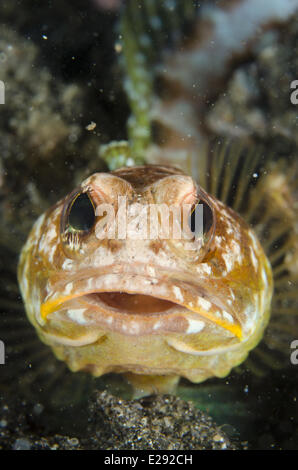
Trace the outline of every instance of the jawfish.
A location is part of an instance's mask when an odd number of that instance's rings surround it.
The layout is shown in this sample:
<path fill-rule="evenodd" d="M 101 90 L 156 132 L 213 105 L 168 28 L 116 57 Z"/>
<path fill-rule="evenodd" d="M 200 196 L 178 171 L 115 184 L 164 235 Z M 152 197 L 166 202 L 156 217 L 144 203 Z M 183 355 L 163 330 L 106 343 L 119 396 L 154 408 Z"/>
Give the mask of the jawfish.
<path fill-rule="evenodd" d="M 242 363 L 263 337 L 267 349 L 261 357 L 268 364 L 272 348 L 285 352 L 297 331 L 297 239 L 297 159 L 289 160 L 276 157 L 265 149 L 258 150 L 250 143 L 233 143 L 217 136 L 215 145 L 205 146 L 204 114 L 213 97 L 220 94 L 227 67 L 253 44 L 261 31 L 293 14 L 296 2 L 280 2 L 264 9 L 245 0 L 214 6 L 177 0 L 170 2 L 127 0 L 121 20 L 121 44 L 117 45 L 125 71 L 124 85 L 131 111 L 128 123 L 128 142 L 112 143 L 102 150 L 112 172 L 93 174 L 36 221 L 20 256 L 18 278 L 28 318 L 39 336 L 72 371 L 87 371 L 97 377 L 110 372 L 124 373 L 139 395 L 156 391 L 167 392 L 174 390 L 180 376 L 197 383 L 212 377 L 224 377 L 236 366 Z M 172 229 L 166 235 L 163 222 L 153 236 L 143 236 L 144 228 L 150 228 L 154 220 L 149 209 L 160 205 L 168 212 L 172 227 L 181 228 L 181 212 L 185 214 L 190 237 L 176 237 Z M 113 236 L 102 236 L 108 232 L 107 218 L 110 213 L 120 220 Z M 250 28 L 239 28 L 239 21 L 248 16 Z M 197 235 L 196 214 L 201 214 L 202 226 Z M 118 218 L 125 199 L 125 218 Z M 139 219 L 135 208 L 142 206 L 143 217 Z M 165 220 L 158 214 L 154 222 Z"/>
<path fill-rule="evenodd" d="M 96 173 L 84 180 L 80 186 L 40 217 L 34 225 L 21 254 L 18 273 L 19 282 L 28 317 L 43 342 L 50 346 L 58 359 L 65 361 L 72 371 L 85 370 L 96 376 L 111 372 L 125 373 L 138 391 L 171 391 L 181 376 L 198 383 L 212 376 L 225 377 L 233 367 L 241 363 L 260 340 L 269 319 L 273 285 L 270 265 L 255 233 L 238 214 L 200 187 L 193 179 L 174 167 L 148 165 L 119 169 L 109 173 Z M 154 238 L 136 237 L 140 225 L 133 209 L 137 203 L 144 208 L 157 204 L 169 207 L 181 208 L 186 202 L 190 207 L 187 220 L 192 231 L 192 220 L 199 204 L 203 210 L 203 233 L 200 239 L 192 241 L 167 237 L 160 233 Z M 104 215 L 98 209 L 102 204 L 109 205 L 116 215 L 120 211 L 119 196 L 126 200 L 126 223 L 135 227 L 123 236 L 108 237 L 98 236 L 108 226 Z"/>

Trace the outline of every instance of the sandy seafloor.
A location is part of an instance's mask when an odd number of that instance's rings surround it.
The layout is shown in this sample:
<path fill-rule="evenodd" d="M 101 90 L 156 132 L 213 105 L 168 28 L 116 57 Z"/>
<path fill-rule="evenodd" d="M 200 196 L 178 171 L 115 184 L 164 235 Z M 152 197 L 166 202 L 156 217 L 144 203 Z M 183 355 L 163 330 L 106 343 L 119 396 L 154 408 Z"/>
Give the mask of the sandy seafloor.
<path fill-rule="evenodd" d="M 66 1 L 2 0 L 0 4 L 0 79 L 6 83 L 6 104 L 0 106 L 0 264 L 1 268 L 0 301 L 1 313 L 7 320 L 1 322 L 0 337 L 6 344 L 6 365 L 0 365 L 0 449 L 200 449 L 205 448 L 298 449 L 297 366 L 288 364 L 281 370 L 267 371 L 266 375 L 256 376 L 243 369 L 241 373 L 235 372 L 225 379 L 209 381 L 198 386 L 182 380 L 177 397 L 154 397 L 129 402 L 130 390 L 121 377 L 112 375 L 93 381 L 70 373 L 54 359 L 48 360 L 45 348 L 35 339 L 33 359 L 30 342 L 34 335 L 26 322 L 15 276 L 18 253 L 34 220 L 44 209 L 71 190 L 86 175 L 107 167 L 99 157 L 99 144 L 126 137 L 126 121 L 129 110 L 122 87 L 123 80 L 114 45 L 117 40 L 117 9 L 100 9 L 96 3 L 80 0 Z M 210 133 L 237 133 L 265 140 L 269 146 L 293 150 L 298 143 L 297 110 L 289 101 L 289 83 L 298 77 L 298 20 L 294 19 L 282 27 L 267 31 L 250 54 L 242 57 L 228 72 L 203 120 Z M 35 370 L 45 367 L 44 375 L 41 380 Z M 85 128 L 93 121 L 97 127 L 91 132 Z"/>

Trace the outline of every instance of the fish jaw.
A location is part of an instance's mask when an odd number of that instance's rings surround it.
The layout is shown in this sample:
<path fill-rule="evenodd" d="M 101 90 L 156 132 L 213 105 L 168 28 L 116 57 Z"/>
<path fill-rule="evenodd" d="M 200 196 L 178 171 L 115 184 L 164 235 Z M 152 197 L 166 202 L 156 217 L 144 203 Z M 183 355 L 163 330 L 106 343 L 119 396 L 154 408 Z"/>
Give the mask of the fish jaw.
<path fill-rule="evenodd" d="M 269 318 L 270 304 L 271 299 L 269 289 L 258 294 L 254 293 L 247 308 L 253 328 L 248 328 L 244 321 L 231 309 L 229 314 L 227 305 L 216 293 L 211 285 L 207 290 L 208 280 L 204 278 L 194 286 L 186 282 L 171 282 L 134 273 L 118 274 L 98 275 L 92 278 L 71 280 L 54 288 L 54 294 L 43 298 L 37 311 L 27 309 L 28 317 L 35 327 L 41 340 L 50 346 L 57 358 L 64 361 L 72 371 L 87 371 L 96 377 L 111 372 L 147 375 L 178 376 L 184 377 L 194 382 L 201 382 L 212 376 L 225 377 L 233 367 L 241 363 L 260 340 Z M 142 313 L 134 311 L 124 311 L 112 305 L 103 298 L 95 299 L 97 295 L 119 292 L 119 290 L 127 295 L 135 294 L 161 301 L 162 311 Z M 219 324 L 219 317 L 215 315 L 215 311 L 223 317 L 225 313 L 232 316 L 241 328 L 241 336 Z M 136 292 L 130 287 L 135 285 Z M 89 283 L 89 290 L 85 287 Z M 220 290 L 224 291 L 224 285 Z"/>
<path fill-rule="evenodd" d="M 201 382 L 212 376 L 223 377 L 227 375 L 231 369 L 242 362 L 247 357 L 248 353 L 261 339 L 265 325 L 269 317 L 269 304 L 264 314 L 266 320 L 261 327 L 261 321 L 251 335 L 241 340 L 230 332 L 196 314 L 184 308 L 175 312 L 146 316 L 137 314 L 142 317 L 142 321 L 138 323 L 137 315 L 131 316 L 124 313 L 114 316 L 109 328 L 101 322 L 84 325 L 73 325 L 74 336 L 69 338 L 71 321 L 66 321 L 59 316 L 64 312 L 50 314 L 47 326 L 39 331 L 40 337 L 46 344 L 50 345 L 57 358 L 66 362 L 72 371 L 85 370 L 97 377 L 110 372 L 129 373 L 134 375 L 161 376 L 182 376 L 194 382 Z M 56 329 L 67 333 L 63 337 L 53 334 Z M 162 325 L 165 330 L 170 330 L 169 325 L 170 319 L 172 324 L 172 331 L 162 331 Z M 147 332 L 141 332 L 141 326 L 147 325 Z M 124 322 L 116 327 L 121 315 Z M 150 333 L 149 328 L 150 321 L 152 329 Z"/>
<path fill-rule="evenodd" d="M 79 345 L 97 342 L 95 331 L 109 335 L 114 333 L 132 337 L 161 336 L 178 335 L 188 337 L 196 337 L 196 344 L 191 353 L 204 354 L 219 348 L 224 349 L 246 342 L 258 326 L 258 321 L 252 321 L 258 312 L 259 302 L 257 294 L 252 295 L 251 300 L 247 302 L 247 310 L 251 317 L 247 319 L 238 315 L 234 305 L 215 293 L 215 288 L 232 297 L 237 296 L 231 289 L 217 284 L 213 287 L 208 279 L 201 279 L 193 283 L 177 280 L 173 272 L 169 281 L 169 273 L 163 272 L 160 267 L 152 268 L 155 273 L 159 273 L 159 277 L 150 277 L 135 271 L 131 266 L 107 268 L 107 274 L 85 277 L 69 279 L 67 283 L 59 282 L 53 286 L 52 294 L 45 296 L 39 309 L 35 314 L 39 328 L 45 328 L 44 336 L 56 343 Z M 72 324 L 72 328 L 84 329 L 82 340 L 76 334 L 72 344 L 68 333 L 66 340 L 63 336 L 51 334 L 51 324 L 55 325 L 55 331 L 59 322 Z M 186 353 L 190 351 L 188 346 L 183 347 L 180 342 L 180 350 L 184 349 Z M 91 336 L 85 335 L 88 330 L 93 331 Z M 168 340 L 174 345 L 173 339 Z"/>
<path fill-rule="evenodd" d="M 211 299 L 212 294 L 207 292 L 206 285 L 208 280 L 204 279 L 194 285 L 185 282 L 154 278 L 130 272 L 113 274 L 112 268 L 110 273 L 83 279 L 69 281 L 61 288 L 55 287 L 53 295 L 47 296 L 41 304 L 39 319 L 41 324 L 47 323 L 52 316 L 63 311 L 67 312 L 75 307 L 85 308 L 85 322 L 114 329 L 121 333 L 130 335 L 175 332 L 180 334 L 191 330 L 191 326 L 182 320 L 188 315 L 202 321 L 210 322 L 228 331 L 240 340 L 242 339 L 242 328 L 238 321 L 233 319 L 233 312 L 229 314 Z M 139 326 L 137 330 L 127 328 L 129 321 L 137 322 Z"/>

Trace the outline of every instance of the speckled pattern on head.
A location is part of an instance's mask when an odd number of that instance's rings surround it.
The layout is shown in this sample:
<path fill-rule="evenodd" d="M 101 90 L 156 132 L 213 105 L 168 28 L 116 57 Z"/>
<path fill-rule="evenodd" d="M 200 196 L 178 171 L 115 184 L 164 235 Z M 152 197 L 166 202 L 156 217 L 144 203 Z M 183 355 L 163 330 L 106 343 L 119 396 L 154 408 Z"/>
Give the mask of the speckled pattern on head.
<path fill-rule="evenodd" d="M 21 253 L 18 276 L 28 318 L 35 328 L 41 340 L 50 346 L 58 358 L 66 362 L 72 371 L 85 370 L 97 376 L 113 371 L 127 374 L 136 387 L 149 392 L 153 390 L 169 391 L 181 375 L 196 383 L 213 376 L 222 377 L 227 375 L 233 367 L 242 362 L 261 339 L 269 318 L 273 285 L 270 265 L 254 232 L 235 212 L 199 187 L 193 179 L 176 168 L 149 165 L 121 169 L 108 173 L 96 173 L 85 180 L 78 189 L 51 208 L 37 220 Z M 128 207 L 138 202 L 144 205 L 161 204 L 181 206 L 185 202 L 195 205 L 199 199 L 212 209 L 212 224 L 204 244 L 198 246 L 196 250 L 188 250 L 184 240 L 168 239 L 135 239 L 128 236 L 124 239 L 98 239 L 96 235 L 97 224 L 102 224 L 102 217 L 96 217 L 89 231 L 67 234 L 65 230 L 70 209 L 78 194 L 87 194 L 95 210 L 101 202 L 111 204 L 117 214 L 119 196 L 126 196 Z"/>

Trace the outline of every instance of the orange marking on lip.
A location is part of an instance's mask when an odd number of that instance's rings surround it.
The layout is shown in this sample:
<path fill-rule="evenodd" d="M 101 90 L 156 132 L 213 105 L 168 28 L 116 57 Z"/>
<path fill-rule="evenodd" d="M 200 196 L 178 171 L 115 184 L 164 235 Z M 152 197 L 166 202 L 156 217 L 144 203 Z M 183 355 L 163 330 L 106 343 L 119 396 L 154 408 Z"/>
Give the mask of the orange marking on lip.
<path fill-rule="evenodd" d="M 212 315 L 207 313 L 207 312 L 200 310 L 202 309 L 197 309 L 188 305 L 186 305 L 187 308 L 192 311 L 200 314 L 200 316 L 204 317 L 219 326 L 229 331 L 235 335 L 240 341 L 243 339 L 243 335 L 241 326 L 236 324 L 231 324 L 223 320 L 219 319 Z"/>
<path fill-rule="evenodd" d="M 56 299 L 47 301 L 46 302 L 42 304 L 40 309 L 41 317 L 45 320 L 49 314 L 50 314 L 56 311 L 58 307 L 67 301 L 80 296 L 82 294 L 78 294 L 76 295 L 71 295 L 60 297 Z"/>

